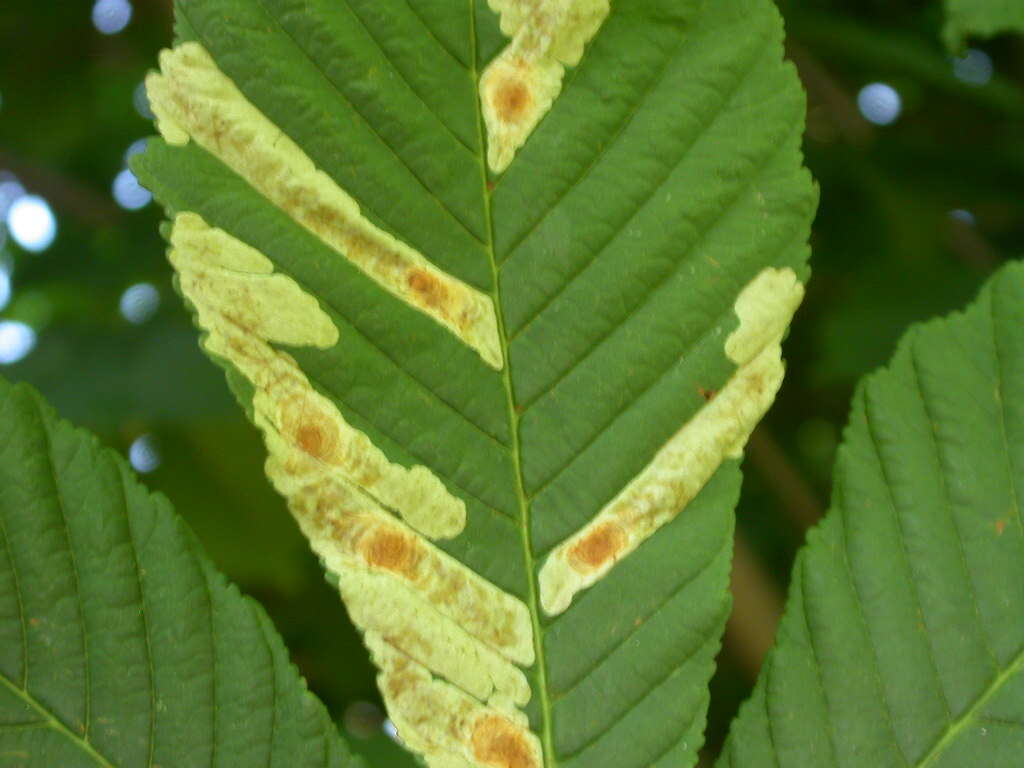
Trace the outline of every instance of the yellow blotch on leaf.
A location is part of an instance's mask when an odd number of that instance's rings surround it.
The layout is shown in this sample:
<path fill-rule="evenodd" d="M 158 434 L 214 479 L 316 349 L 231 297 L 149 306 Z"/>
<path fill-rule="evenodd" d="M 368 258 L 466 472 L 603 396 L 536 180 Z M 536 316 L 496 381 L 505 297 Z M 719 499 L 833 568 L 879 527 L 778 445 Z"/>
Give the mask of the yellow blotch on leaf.
<path fill-rule="evenodd" d="M 146 77 L 147 92 L 161 132 L 168 143 L 182 145 L 191 139 L 218 158 L 281 209 L 392 294 L 439 323 L 472 348 L 491 366 L 497 369 L 504 367 L 492 298 L 436 267 L 425 256 L 369 222 L 361 213 L 357 202 L 317 167 L 301 148 L 249 102 L 199 43 L 188 42 L 160 53 L 161 72 Z"/>
<path fill-rule="evenodd" d="M 565 66 L 576 66 L 582 57 L 585 46 L 598 30 L 609 12 L 609 0 L 490 0 L 490 7 L 501 15 L 501 31 L 513 41 L 490 63 L 481 76 L 480 91 L 483 115 L 488 135 L 488 164 L 494 172 L 504 171 L 539 122 L 550 109 L 561 90 Z"/>
<path fill-rule="evenodd" d="M 803 296 L 803 287 L 791 269 L 766 268 L 741 291 L 734 308 L 740 323 L 724 344 L 727 356 L 739 366 L 731 378 L 657 453 L 650 463 L 609 503 L 586 526 L 558 546 L 546 560 L 538 576 L 543 610 L 552 615 L 566 611 L 576 593 L 593 585 L 662 526 L 674 519 L 697 494 L 727 457 L 738 457 L 753 429 L 770 406 L 782 382 L 784 371 L 780 343 Z"/>

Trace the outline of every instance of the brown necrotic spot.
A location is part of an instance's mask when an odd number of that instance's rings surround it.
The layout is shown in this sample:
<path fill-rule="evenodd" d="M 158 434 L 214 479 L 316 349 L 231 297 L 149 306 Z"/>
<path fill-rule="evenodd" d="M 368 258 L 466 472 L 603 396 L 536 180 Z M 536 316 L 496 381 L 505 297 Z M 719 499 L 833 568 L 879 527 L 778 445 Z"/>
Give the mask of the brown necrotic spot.
<path fill-rule="evenodd" d="M 599 525 L 589 532 L 572 547 L 569 552 L 570 563 L 578 570 L 593 570 L 615 561 L 624 548 L 627 542 L 627 535 L 619 524 L 612 522 L 607 522 Z"/>
<path fill-rule="evenodd" d="M 370 566 L 390 571 L 411 579 L 415 574 L 419 556 L 414 538 L 400 531 L 383 528 L 371 532 L 360 545 L 363 556 Z"/>
<path fill-rule="evenodd" d="M 517 727 L 506 718 L 496 715 L 486 715 L 478 720 L 474 725 L 472 733 L 472 746 L 474 758 L 485 765 L 495 768 L 537 768 L 538 764 L 533 750 L 524 730 Z"/>
<path fill-rule="evenodd" d="M 517 123 L 529 113 L 533 100 L 532 94 L 527 83 L 517 77 L 507 77 L 497 84 L 494 91 L 494 107 L 497 117 L 504 123 Z"/>
<path fill-rule="evenodd" d="M 419 268 L 410 270 L 407 276 L 407 284 L 417 303 L 435 309 L 445 305 L 448 301 L 448 291 L 439 279 L 428 271 Z"/>
<path fill-rule="evenodd" d="M 325 447 L 327 442 L 324 431 L 320 425 L 313 423 L 308 423 L 300 426 L 296 434 L 296 440 L 298 445 L 305 453 L 318 458 L 322 457 L 325 453 Z"/>
<path fill-rule="evenodd" d="M 283 431 L 291 437 L 293 443 L 308 456 L 328 462 L 337 450 L 340 435 L 337 424 L 314 403 L 307 397 L 291 397 L 283 402 L 280 410 Z"/>

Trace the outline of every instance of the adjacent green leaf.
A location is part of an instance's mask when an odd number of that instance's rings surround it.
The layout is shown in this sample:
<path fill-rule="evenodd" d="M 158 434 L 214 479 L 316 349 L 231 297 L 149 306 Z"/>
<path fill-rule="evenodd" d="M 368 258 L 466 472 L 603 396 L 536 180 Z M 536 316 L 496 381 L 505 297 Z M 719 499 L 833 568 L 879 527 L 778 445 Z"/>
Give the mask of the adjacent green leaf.
<path fill-rule="evenodd" d="M 949 47 L 954 50 L 961 48 L 967 37 L 988 37 L 1005 32 L 1024 32 L 1024 5 L 1017 0 L 944 0 L 946 19 L 944 36 Z"/>
<path fill-rule="evenodd" d="M 218 575 L 164 498 L 152 495 L 136 482 L 125 461 L 88 434 L 62 421 L 29 387 L 0 381 L 0 766 L 200 766 L 204 765 L 357 766 L 322 705 L 308 692 L 263 610 Z"/>
<path fill-rule="evenodd" d="M 1021 504 L 1024 487 L 1024 264 L 1011 264 L 995 276 L 967 312 L 917 327 L 904 339 L 889 368 L 867 378 L 858 393 L 838 464 L 832 512 L 810 538 L 795 567 L 787 612 L 754 693 L 735 722 L 720 766 L 915 766 L 941 768 L 977 765 L 996 768 L 1020 765 L 1024 747 L 1024 527 Z"/>
<path fill-rule="evenodd" d="M 794 70 L 782 60 L 782 23 L 771 1 L 633 0 L 500 0 L 454 3 L 449 0 L 178 0 L 178 44 L 147 83 L 164 141 L 154 139 L 133 167 L 173 218 L 168 232 L 179 288 L 196 313 L 205 348 L 226 370 L 234 392 L 267 439 L 269 475 L 333 576 L 380 669 L 381 690 L 404 742 L 437 766 L 623 768 L 692 765 L 701 742 L 710 674 L 728 606 L 727 581 L 740 449 L 782 380 L 780 343 L 808 278 L 806 237 L 817 196 L 799 155 L 805 104 Z"/>

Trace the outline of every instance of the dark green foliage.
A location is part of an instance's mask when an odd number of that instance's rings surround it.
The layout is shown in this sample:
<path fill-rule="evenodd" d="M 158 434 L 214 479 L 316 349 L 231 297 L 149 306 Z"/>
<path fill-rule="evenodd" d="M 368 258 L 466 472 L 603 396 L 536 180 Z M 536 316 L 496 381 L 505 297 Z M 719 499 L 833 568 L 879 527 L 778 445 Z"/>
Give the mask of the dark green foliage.
<path fill-rule="evenodd" d="M 0 629 L 0 765 L 44 768 L 82 766 L 280 765 L 358 768 L 323 706 L 307 691 L 264 611 L 218 574 L 164 497 L 151 494 L 135 480 L 125 461 L 90 436 L 60 420 L 31 388 L 0 381 Z"/>
<path fill-rule="evenodd" d="M 1019 766 L 1024 746 L 1024 511 L 1024 264 L 1013 264 L 998 272 L 967 312 L 914 328 L 902 342 L 890 366 L 868 377 L 859 389 L 837 465 L 832 509 L 798 558 L 777 646 L 765 664 L 751 701 L 744 705 L 719 764 L 724 767 L 868 765 L 954 768 L 974 764 L 1002 768 Z"/>

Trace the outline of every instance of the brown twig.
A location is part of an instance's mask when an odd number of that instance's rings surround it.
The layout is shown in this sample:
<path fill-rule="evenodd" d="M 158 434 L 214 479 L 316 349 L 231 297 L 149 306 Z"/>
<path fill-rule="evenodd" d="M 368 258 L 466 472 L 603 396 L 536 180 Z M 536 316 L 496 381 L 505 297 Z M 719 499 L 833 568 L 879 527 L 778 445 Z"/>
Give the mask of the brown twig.
<path fill-rule="evenodd" d="M 781 501 L 784 509 L 789 517 L 803 530 L 810 528 L 823 516 L 824 508 L 811 485 L 796 468 L 772 434 L 763 424 L 762 425 L 755 429 L 747 445 L 747 457 L 752 467 Z"/>
<path fill-rule="evenodd" d="M 761 564 L 741 533 L 736 533 L 731 584 L 734 606 L 726 628 L 724 642 L 726 648 L 739 667 L 751 680 L 755 679 L 766 655 L 773 643 L 777 627 L 783 611 L 784 599 L 781 591 Z"/>

